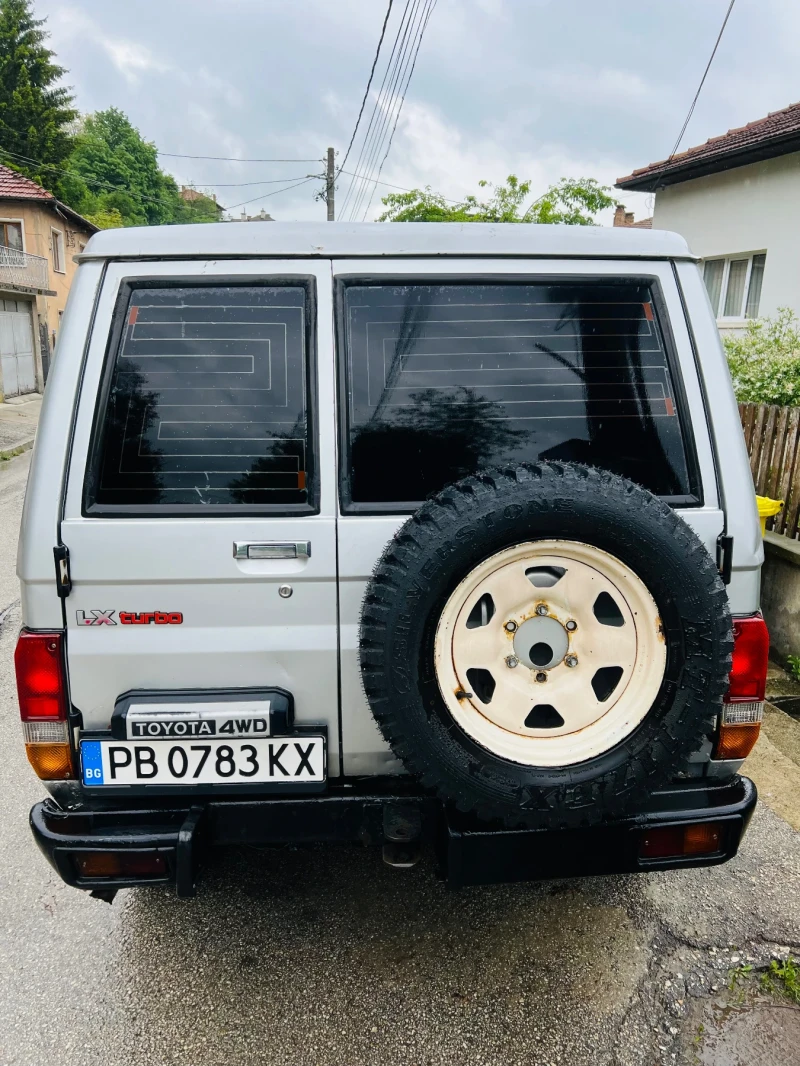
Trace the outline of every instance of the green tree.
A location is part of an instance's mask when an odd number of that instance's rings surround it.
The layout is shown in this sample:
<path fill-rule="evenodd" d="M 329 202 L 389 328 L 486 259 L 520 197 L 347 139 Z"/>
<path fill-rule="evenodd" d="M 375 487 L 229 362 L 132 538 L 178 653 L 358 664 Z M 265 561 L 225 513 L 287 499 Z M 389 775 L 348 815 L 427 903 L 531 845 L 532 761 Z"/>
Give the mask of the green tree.
<path fill-rule="evenodd" d="M 0 156 L 8 165 L 50 189 L 54 187 L 58 171 L 50 168 L 61 166 L 73 148 L 70 127 L 77 115 L 69 89 L 57 84 L 66 71 L 54 62 L 55 54 L 45 45 L 48 35 L 42 28 L 45 22 L 34 18 L 30 0 L 0 0 L 0 144 L 3 150 Z"/>
<path fill-rule="evenodd" d="M 597 212 L 613 205 L 614 201 L 609 189 L 592 178 L 564 179 L 549 187 L 545 193 L 525 207 L 531 186 L 531 181 L 521 181 L 512 173 L 504 185 L 494 185 L 484 180 L 478 182 L 481 189 L 492 189 L 489 199 L 481 200 L 472 194 L 455 204 L 427 187 L 402 193 L 391 193 L 381 200 L 386 208 L 379 221 L 408 222 L 413 221 L 434 222 L 550 223 L 576 225 L 592 225 Z"/>
<path fill-rule="evenodd" d="M 724 345 L 738 401 L 800 407 L 800 322 L 789 308 L 779 308 L 776 317 L 750 320 L 742 333 L 724 338 Z"/>
<path fill-rule="evenodd" d="M 159 168 L 156 145 L 145 140 L 121 109 L 111 108 L 85 117 L 81 122 L 75 140 L 75 146 L 58 185 L 58 191 L 63 201 L 101 227 L 167 224 L 171 223 L 217 221 L 218 213 L 211 199 L 206 196 L 185 203 L 174 179 Z"/>

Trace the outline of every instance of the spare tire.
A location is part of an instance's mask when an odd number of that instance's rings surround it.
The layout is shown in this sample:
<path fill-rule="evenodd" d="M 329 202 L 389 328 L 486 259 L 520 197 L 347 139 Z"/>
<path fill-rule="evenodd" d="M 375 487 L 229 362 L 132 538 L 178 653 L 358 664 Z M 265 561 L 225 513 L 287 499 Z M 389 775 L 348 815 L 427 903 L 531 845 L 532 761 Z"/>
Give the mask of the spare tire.
<path fill-rule="evenodd" d="M 624 815 L 651 790 L 668 783 L 685 768 L 686 760 L 712 734 L 727 682 L 733 643 L 727 596 L 714 563 L 695 533 L 670 507 L 643 488 L 614 474 L 574 464 L 542 464 L 468 477 L 427 500 L 391 540 L 369 584 L 362 609 L 360 648 L 362 676 L 368 700 L 382 733 L 406 768 L 450 805 L 509 825 L 577 827 Z"/>

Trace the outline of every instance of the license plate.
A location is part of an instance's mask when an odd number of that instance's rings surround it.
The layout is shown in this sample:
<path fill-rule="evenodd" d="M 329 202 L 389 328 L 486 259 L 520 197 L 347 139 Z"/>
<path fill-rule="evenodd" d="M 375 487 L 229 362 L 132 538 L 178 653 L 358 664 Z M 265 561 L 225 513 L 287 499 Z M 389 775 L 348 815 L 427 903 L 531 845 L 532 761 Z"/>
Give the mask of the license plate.
<path fill-rule="evenodd" d="M 160 785 L 186 786 L 191 785 L 271 783 L 294 784 L 322 783 L 325 779 L 325 741 L 323 736 L 290 736 L 286 737 L 213 740 L 194 738 L 178 742 L 154 741 L 81 740 L 82 783 L 87 786 Z"/>

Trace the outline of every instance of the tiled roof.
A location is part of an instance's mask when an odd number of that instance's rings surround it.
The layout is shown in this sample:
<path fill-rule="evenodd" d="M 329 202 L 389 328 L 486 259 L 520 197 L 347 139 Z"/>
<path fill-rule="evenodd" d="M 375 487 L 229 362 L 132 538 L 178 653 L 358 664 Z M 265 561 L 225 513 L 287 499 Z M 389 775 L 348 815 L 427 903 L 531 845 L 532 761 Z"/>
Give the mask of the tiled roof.
<path fill-rule="evenodd" d="M 71 208 L 57 200 L 53 195 L 36 182 L 23 176 L 10 168 L 0 164 L 0 201 L 17 199 L 46 201 L 48 207 L 56 211 L 62 216 L 66 216 L 90 233 L 96 233 L 98 228 Z"/>
<path fill-rule="evenodd" d="M 629 175 L 618 179 L 616 187 L 626 189 L 653 189 L 706 174 L 728 169 L 761 159 L 800 150 L 800 103 L 795 103 L 781 110 L 712 138 L 701 145 L 690 148 L 669 158 L 635 170 Z"/>
<path fill-rule="evenodd" d="M 0 165 L 0 198 L 16 198 L 54 200 L 54 196 L 36 182 L 27 178 L 6 166 Z"/>

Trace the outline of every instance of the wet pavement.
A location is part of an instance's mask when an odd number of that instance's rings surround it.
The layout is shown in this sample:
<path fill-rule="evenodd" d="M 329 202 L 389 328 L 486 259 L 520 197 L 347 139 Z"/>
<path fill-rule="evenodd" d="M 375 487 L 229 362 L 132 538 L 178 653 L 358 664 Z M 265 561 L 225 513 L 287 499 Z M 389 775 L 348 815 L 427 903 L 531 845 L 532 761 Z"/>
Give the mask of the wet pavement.
<path fill-rule="evenodd" d="M 194 900 L 182 901 L 157 890 L 122 891 L 111 907 L 63 885 L 33 845 L 26 811 L 44 792 L 26 762 L 20 739 L 11 660 L 20 618 L 11 565 L 28 455 L 0 466 L 0 749 L 4 754 L 0 790 L 0 1066 L 30 1066 L 74 1060 L 85 1066 L 278 1066 L 362 1066 L 428 1064 L 647 1066 L 679 1064 L 800 1064 L 796 1007 L 753 991 L 751 1003 L 729 999 L 730 970 L 800 953 L 800 834 L 767 805 L 760 805 L 739 856 L 726 866 L 703 870 L 447 891 L 436 881 L 429 863 L 405 872 L 384 867 L 379 852 L 352 848 L 220 849 L 212 854 Z M 800 725 L 784 715 L 767 738 L 776 754 L 798 769 L 788 754 Z M 778 804 L 787 785 L 766 755 L 758 771 Z"/>
<path fill-rule="evenodd" d="M 10 398 L 0 404 L 0 462 L 17 454 L 31 449 L 34 441 L 42 400 L 41 394 L 32 393 L 23 396 Z"/>
<path fill-rule="evenodd" d="M 800 1008 L 760 997 L 744 1003 L 731 1004 L 725 999 L 713 1005 L 704 1014 L 686 1052 L 700 1066 L 780 1066 L 796 1062 L 800 1043 Z"/>

